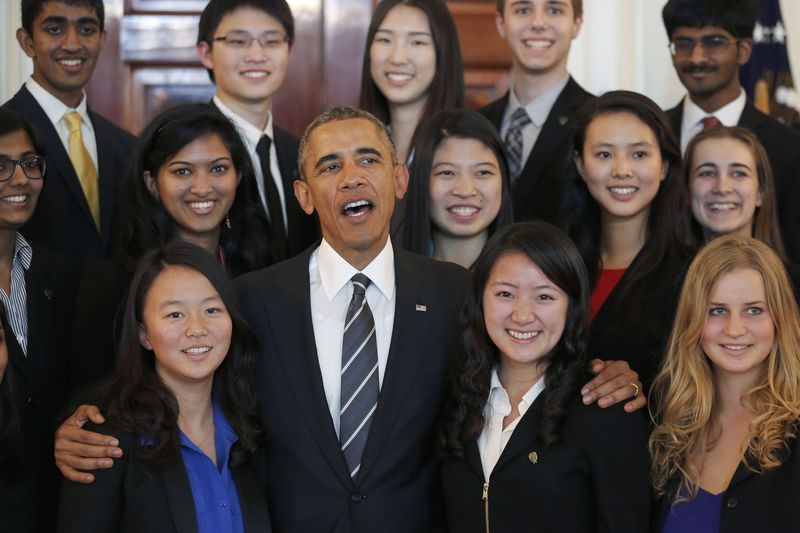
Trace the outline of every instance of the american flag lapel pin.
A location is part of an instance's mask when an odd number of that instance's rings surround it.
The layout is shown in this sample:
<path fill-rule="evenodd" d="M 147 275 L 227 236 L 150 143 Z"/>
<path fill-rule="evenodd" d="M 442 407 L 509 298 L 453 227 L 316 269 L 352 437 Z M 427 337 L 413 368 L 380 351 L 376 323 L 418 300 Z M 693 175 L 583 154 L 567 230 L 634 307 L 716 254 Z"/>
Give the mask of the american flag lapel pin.
<path fill-rule="evenodd" d="M 416 304 L 415 309 L 416 311 L 421 312 L 427 312 L 427 306 L 422 304 Z"/>

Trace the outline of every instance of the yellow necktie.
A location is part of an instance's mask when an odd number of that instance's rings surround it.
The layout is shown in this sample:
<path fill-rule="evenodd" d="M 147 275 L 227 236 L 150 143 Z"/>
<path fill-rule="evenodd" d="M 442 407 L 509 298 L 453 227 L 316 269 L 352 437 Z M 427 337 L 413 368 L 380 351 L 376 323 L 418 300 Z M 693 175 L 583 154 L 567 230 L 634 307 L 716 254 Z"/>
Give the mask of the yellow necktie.
<path fill-rule="evenodd" d="M 72 111 L 65 114 L 64 118 L 69 130 L 69 155 L 88 203 L 96 228 L 100 231 L 100 213 L 98 183 L 97 173 L 91 157 L 83 142 L 81 127 L 81 118 L 78 112 Z"/>

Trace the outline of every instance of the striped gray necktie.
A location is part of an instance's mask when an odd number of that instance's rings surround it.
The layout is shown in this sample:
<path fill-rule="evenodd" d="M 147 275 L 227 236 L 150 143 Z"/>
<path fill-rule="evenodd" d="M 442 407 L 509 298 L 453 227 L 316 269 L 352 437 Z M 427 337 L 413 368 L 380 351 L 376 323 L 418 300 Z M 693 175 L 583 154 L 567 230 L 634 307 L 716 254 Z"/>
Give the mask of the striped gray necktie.
<path fill-rule="evenodd" d="M 347 311 L 342 348 L 340 429 L 340 444 L 350 472 L 351 478 L 355 478 L 360 468 L 362 455 L 366 444 L 371 421 L 377 406 L 379 391 L 378 362 L 374 320 L 366 298 L 366 290 L 371 282 L 364 274 L 358 273 L 352 277 L 354 292 Z"/>
<path fill-rule="evenodd" d="M 513 112 L 505 138 L 505 143 L 507 154 L 511 185 L 513 189 L 522 171 L 522 158 L 523 144 L 522 129 L 532 122 L 530 118 L 523 107 L 519 107 Z"/>

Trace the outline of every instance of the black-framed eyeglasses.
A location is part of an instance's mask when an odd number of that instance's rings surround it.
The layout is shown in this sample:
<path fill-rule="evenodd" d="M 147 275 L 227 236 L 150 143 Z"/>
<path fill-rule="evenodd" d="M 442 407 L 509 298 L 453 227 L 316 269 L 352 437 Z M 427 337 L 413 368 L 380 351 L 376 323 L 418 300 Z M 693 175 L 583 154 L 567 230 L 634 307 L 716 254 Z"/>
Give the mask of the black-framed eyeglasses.
<path fill-rule="evenodd" d="M 26 177 L 35 180 L 44 178 L 46 164 L 44 156 L 34 155 L 25 157 L 21 159 L 13 159 L 0 157 L 0 182 L 4 182 L 10 180 L 14 174 L 17 165 L 19 165 Z"/>
<path fill-rule="evenodd" d="M 686 56 L 691 54 L 697 44 L 708 54 L 714 54 L 722 51 L 732 44 L 737 44 L 740 40 L 731 40 L 725 37 L 718 35 L 710 35 L 697 40 L 689 38 L 677 38 L 670 42 L 668 46 L 670 51 L 673 56 Z"/>
<path fill-rule="evenodd" d="M 260 44 L 262 48 L 273 49 L 279 48 L 290 42 L 290 38 L 285 34 L 279 32 L 273 31 L 263 33 L 257 37 L 247 32 L 239 31 L 233 31 L 224 36 L 214 37 L 212 41 L 219 42 L 223 42 L 228 46 L 233 48 L 244 49 L 249 48 L 255 40 Z"/>

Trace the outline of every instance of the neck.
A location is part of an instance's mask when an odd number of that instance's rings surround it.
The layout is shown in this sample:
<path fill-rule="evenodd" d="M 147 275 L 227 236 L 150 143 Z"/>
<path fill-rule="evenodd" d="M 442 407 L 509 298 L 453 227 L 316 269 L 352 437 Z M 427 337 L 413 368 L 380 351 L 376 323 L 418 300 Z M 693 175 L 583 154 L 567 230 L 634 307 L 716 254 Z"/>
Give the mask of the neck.
<path fill-rule="evenodd" d="M 422 98 L 415 102 L 401 105 L 390 105 L 390 121 L 393 139 L 396 145 L 399 161 L 406 162 L 410 146 L 411 140 L 418 125 L 421 119 L 427 102 L 427 98 Z"/>
<path fill-rule="evenodd" d="M 531 72 L 515 65 L 513 72 L 513 87 L 515 95 L 523 107 L 563 80 L 567 75 L 566 64 L 566 60 L 561 64 L 547 72 Z"/>
<path fill-rule="evenodd" d="M 648 209 L 635 217 L 624 219 L 613 218 L 605 214 L 602 215 L 601 252 L 602 263 L 604 268 L 613 269 L 628 268 L 645 243 L 646 235 Z"/>
<path fill-rule="evenodd" d="M 506 361 L 503 361 L 498 368 L 498 377 L 501 383 L 510 397 L 522 397 L 542 376 L 545 372 L 547 368 L 545 364 L 533 363 L 517 364 Z"/>
<path fill-rule="evenodd" d="M 733 375 L 714 369 L 716 398 L 718 406 L 718 411 L 726 415 L 735 415 L 736 413 L 751 412 L 749 408 L 745 393 L 754 386 L 756 380 L 754 376 L 750 374 L 745 374 Z"/>
<path fill-rule="evenodd" d="M 711 94 L 705 95 L 689 94 L 690 100 L 707 113 L 711 114 L 717 111 L 726 105 L 734 101 L 741 93 L 741 86 L 737 78 L 727 87 L 721 90 Z"/>
<path fill-rule="evenodd" d="M 706 243 L 707 243 L 719 237 L 729 235 L 752 237 L 753 233 L 752 221 L 751 224 L 737 229 L 729 233 L 718 233 L 710 230 L 710 229 L 703 227 L 703 233 Z"/>
<path fill-rule="evenodd" d="M 188 242 L 205 250 L 215 256 L 218 254 L 221 228 L 219 226 L 211 232 L 203 234 L 189 234 L 180 230 L 177 231 L 177 239 Z"/>
<path fill-rule="evenodd" d="M 488 239 L 488 228 L 476 235 L 465 237 L 456 237 L 436 231 L 433 233 L 434 253 L 434 259 L 455 263 L 469 269 L 477 258 Z"/>
<path fill-rule="evenodd" d="M 189 383 L 173 379 L 168 375 L 159 372 L 160 377 L 175 396 L 178 404 L 179 413 L 178 424 L 182 431 L 188 435 L 196 435 L 199 428 L 206 427 L 213 419 L 213 409 L 211 399 L 213 376 L 203 381 Z"/>
<path fill-rule="evenodd" d="M 74 109 L 80 104 L 83 97 L 83 88 L 70 91 L 58 91 L 40 76 L 38 72 L 34 72 L 33 78 L 41 87 L 54 96 L 68 107 Z"/>
<path fill-rule="evenodd" d="M 361 271 L 365 268 L 378 256 L 385 246 L 388 238 L 388 227 L 384 238 L 379 240 L 380 243 L 363 250 L 351 249 L 337 249 L 333 244 L 331 240 L 326 240 L 331 247 L 346 261 L 357 270 Z"/>
<path fill-rule="evenodd" d="M 230 97 L 222 92 L 217 92 L 217 97 L 231 110 L 243 119 L 258 129 L 263 131 L 266 127 L 271 113 L 271 97 L 261 100 L 249 102 L 243 102 Z"/>

